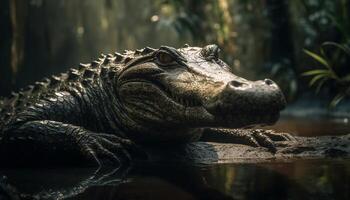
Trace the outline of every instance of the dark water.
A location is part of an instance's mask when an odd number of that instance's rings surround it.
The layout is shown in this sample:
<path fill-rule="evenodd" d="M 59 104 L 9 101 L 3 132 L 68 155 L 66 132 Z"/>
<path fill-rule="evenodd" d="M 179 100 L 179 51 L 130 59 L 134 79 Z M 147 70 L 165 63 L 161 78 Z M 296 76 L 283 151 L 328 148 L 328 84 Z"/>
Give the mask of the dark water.
<path fill-rule="evenodd" d="M 327 116 L 320 117 L 314 116 L 316 117 L 307 117 L 309 118 L 301 117 L 284 117 L 279 120 L 275 125 L 267 128 L 273 129 L 277 131 L 282 131 L 291 133 L 295 135 L 304 136 L 309 136 L 332 135 L 341 135 L 350 133 L 350 119 L 346 117 L 339 118 L 331 117 L 325 117 Z"/>
<path fill-rule="evenodd" d="M 6 174 L 10 183 L 23 193 L 34 194 L 38 193 L 45 196 L 45 192 L 50 193 L 51 197 L 67 196 L 71 199 L 119 199 L 132 200 L 145 199 L 149 200 L 154 199 L 230 199 L 350 199 L 350 161 L 338 160 L 308 160 L 288 163 L 244 164 L 221 164 L 202 166 L 192 166 L 165 164 L 161 165 L 148 165 L 141 167 L 136 167 L 127 173 L 119 171 L 103 178 L 103 176 L 111 172 L 107 170 L 91 179 L 94 169 L 40 169 L 2 170 L 1 174 Z"/>
<path fill-rule="evenodd" d="M 102 169 L 96 173 L 96 169 L 82 168 L 56 169 L 0 169 L 0 175 L 6 176 L 8 185 L 12 188 L 15 194 L 23 194 L 36 195 L 40 197 L 76 199 L 88 200 L 97 199 L 147 200 L 158 199 L 182 200 L 203 199 L 325 199 L 350 199 L 350 159 L 329 159 L 327 160 L 301 160 L 284 163 L 279 162 L 240 164 L 187 165 L 170 163 L 164 164 L 139 164 L 128 169 Z M 344 134 L 350 132 L 348 123 L 343 120 L 314 120 L 310 120 L 308 125 L 302 120 L 295 119 L 283 120 L 276 125 L 276 129 L 283 130 L 295 129 L 299 135 L 325 135 L 324 133 Z"/>

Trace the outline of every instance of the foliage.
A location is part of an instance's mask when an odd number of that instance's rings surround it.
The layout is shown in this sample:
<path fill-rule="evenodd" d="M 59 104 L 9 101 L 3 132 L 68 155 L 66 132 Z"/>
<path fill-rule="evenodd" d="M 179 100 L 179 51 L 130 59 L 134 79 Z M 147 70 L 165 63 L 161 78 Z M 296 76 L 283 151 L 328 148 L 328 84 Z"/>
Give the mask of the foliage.
<path fill-rule="evenodd" d="M 199 45 L 211 43 L 215 43 L 222 47 L 225 53 L 232 55 L 235 46 L 232 39 L 232 18 L 229 9 L 230 1 L 226 0 L 215 1 L 207 0 L 158 0 L 156 4 L 159 9 L 159 14 L 156 18 L 161 26 L 166 26 L 169 28 L 173 28 L 178 35 L 183 38 L 189 36 L 193 42 Z"/>
<path fill-rule="evenodd" d="M 350 70 L 349 66 L 350 62 L 350 50 L 349 46 L 350 42 L 350 24 L 349 17 L 350 3 L 348 0 L 330 1 L 319 1 L 309 0 L 305 1 L 299 1 L 304 5 L 304 9 L 310 14 L 306 19 L 314 26 L 312 35 L 317 36 L 319 41 L 334 41 L 321 44 L 320 52 L 316 53 L 308 50 L 303 51 L 314 60 L 319 63 L 322 67 L 305 72 L 301 75 L 310 77 L 309 86 L 314 87 L 317 94 L 319 94 L 321 90 L 328 90 L 328 94 L 333 97 L 330 103 L 330 107 L 335 107 L 337 104 L 350 95 Z M 308 48 L 312 48 L 316 44 L 317 46 L 317 38 L 311 41 L 311 45 L 305 44 Z"/>
<path fill-rule="evenodd" d="M 350 96 L 350 74 L 349 67 L 350 53 L 350 49 L 348 45 L 331 42 L 326 42 L 321 45 L 320 54 L 315 53 L 308 50 L 303 50 L 306 54 L 322 65 L 322 68 L 311 70 L 303 73 L 302 76 L 308 76 L 312 77 L 309 83 L 309 87 L 316 86 L 316 93 L 319 93 L 322 87 L 326 87 L 331 88 L 334 86 L 336 90 L 336 94 L 330 103 L 330 107 L 334 107 L 347 96 Z M 332 50 L 329 54 L 328 50 Z"/>
<path fill-rule="evenodd" d="M 304 46 L 311 48 L 319 45 L 321 41 L 332 41 L 340 43 L 346 43 L 350 38 L 350 21 L 348 20 L 350 16 L 349 9 L 350 11 L 350 2 L 346 0 L 328 1 L 318 0 L 296 0 L 295 3 L 296 7 L 294 11 L 297 15 L 302 15 L 302 17 L 298 19 L 298 25 L 300 29 L 305 35 L 304 42 Z"/>
<path fill-rule="evenodd" d="M 282 58 L 279 62 L 268 63 L 267 70 L 266 74 L 269 74 L 270 78 L 277 82 L 283 91 L 286 95 L 285 95 L 288 101 L 293 101 L 297 93 L 298 89 L 298 82 L 296 78 L 296 74 L 292 67 L 291 68 L 292 65 L 290 60 L 286 58 Z"/>
<path fill-rule="evenodd" d="M 336 28 L 338 30 L 342 37 L 341 37 L 343 41 L 341 42 L 348 42 L 350 39 L 350 21 L 349 19 L 350 15 L 349 10 L 350 4 L 348 0 L 339 0 L 338 3 L 338 8 L 339 8 L 337 12 L 334 12 L 327 15 L 330 19 L 332 23 Z"/>

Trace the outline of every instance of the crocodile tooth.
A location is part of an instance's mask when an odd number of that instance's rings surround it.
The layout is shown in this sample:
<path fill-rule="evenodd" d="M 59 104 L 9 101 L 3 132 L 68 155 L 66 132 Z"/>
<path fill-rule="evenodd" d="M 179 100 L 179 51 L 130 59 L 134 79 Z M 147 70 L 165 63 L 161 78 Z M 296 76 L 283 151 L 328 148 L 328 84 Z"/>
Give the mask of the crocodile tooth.
<path fill-rule="evenodd" d="M 187 44 L 184 44 L 183 48 L 186 48 L 190 47 L 189 44 L 185 43 Z"/>
<path fill-rule="evenodd" d="M 115 57 L 111 54 L 107 54 L 107 58 L 112 58 Z"/>

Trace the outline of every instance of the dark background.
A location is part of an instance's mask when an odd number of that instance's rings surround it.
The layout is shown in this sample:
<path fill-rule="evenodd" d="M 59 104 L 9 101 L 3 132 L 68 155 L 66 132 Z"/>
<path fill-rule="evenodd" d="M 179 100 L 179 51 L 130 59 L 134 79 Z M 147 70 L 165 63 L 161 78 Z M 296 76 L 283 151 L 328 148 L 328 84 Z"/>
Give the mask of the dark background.
<path fill-rule="evenodd" d="M 98 57 L 100 53 L 111 53 L 128 49 L 142 48 L 146 46 L 157 47 L 164 45 L 179 47 L 186 43 L 200 46 L 211 43 L 217 43 L 221 48 L 223 53 L 222 57 L 235 71 L 239 75 L 252 79 L 268 77 L 278 82 L 291 102 L 304 94 L 310 92 L 312 100 L 334 96 L 331 84 L 325 86 L 324 91 L 321 95 L 314 95 L 308 84 L 309 78 L 301 76 L 301 73 L 319 66 L 316 61 L 304 53 L 303 49 L 319 52 L 320 46 L 325 40 L 345 44 L 349 41 L 350 24 L 347 20 L 350 4 L 348 0 L 327 1 L 323 0 L 199 0 L 98 0 L 21 0 L 1 0 L 0 5 L 0 96 L 8 95 L 12 90 L 16 90 L 52 74 L 62 72 L 83 62 L 88 62 Z"/>

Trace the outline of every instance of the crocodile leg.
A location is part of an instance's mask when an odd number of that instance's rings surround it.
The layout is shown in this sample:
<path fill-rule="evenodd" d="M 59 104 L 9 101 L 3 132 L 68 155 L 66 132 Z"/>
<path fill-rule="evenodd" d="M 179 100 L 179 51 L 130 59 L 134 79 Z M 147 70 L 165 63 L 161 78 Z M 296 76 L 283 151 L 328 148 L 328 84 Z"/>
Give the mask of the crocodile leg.
<path fill-rule="evenodd" d="M 248 145 L 256 147 L 262 146 L 268 148 L 272 152 L 276 152 L 275 141 L 289 141 L 294 140 L 294 137 L 287 133 L 277 133 L 273 130 L 255 129 L 226 129 L 208 128 L 204 129 L 202 137 L 201 136 L 201 141 L 213 142 L 226 143 L 235 143 Z"/>
<path fill-rule="evenodd" d="M 131 157 L 128 150 L 137 148 L 135 144 L 128 139 L 124 139 L 114 135 L 102 133 L 95 133 L 78 126 L 55 121 L 45 120 L 37 121 L 30 121 L 20 125 L 13 129 L 5 131 L 1 141 L 0 151 L 2 155 L 0 159 L 6 158 L 10 160 L 27 158 L 29 162 L 33 162 L 32 159 L 54 159 L 63 158 L 63 160 L 68 161 L 68 156 L 75 155 L 91 162 L 99 166 L 106 161 L 119 165 L 130 161 Z M 48 161 L 40 161 L 44 163 Z"/>

